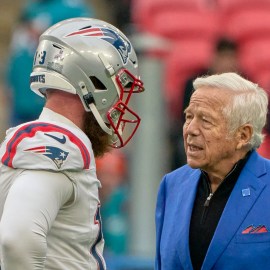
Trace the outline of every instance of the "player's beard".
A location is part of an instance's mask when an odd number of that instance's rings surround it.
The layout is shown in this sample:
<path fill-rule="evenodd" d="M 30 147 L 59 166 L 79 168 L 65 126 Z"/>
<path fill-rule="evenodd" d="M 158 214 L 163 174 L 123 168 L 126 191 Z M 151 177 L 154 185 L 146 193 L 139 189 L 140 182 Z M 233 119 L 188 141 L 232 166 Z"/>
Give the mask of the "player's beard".
<path fill-rule="evenodd" d="M 100 157 L 111 150 L 110 145 L 110 135 L 103 131 L 102 129 L 91 112 L 85 112 L 84 116 L 83 129 L 83 130 L 92 143 L 92 147 L 95 157 Z"/>

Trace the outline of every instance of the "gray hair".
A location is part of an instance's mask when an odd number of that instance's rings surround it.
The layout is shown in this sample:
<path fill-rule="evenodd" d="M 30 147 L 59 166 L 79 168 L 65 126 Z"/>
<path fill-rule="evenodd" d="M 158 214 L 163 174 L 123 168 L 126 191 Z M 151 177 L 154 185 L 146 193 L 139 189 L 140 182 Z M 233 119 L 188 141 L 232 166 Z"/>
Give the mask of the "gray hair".
<path fill-rule="evenodd" d="M 203 77 L 199 77 L 192 83 L 195 91 L 199 88 L 205 87 L 210 88 L 225 89 L 234 92 L 232 96 L 232 102 L 223 108 L 223 113 L 228 122 L 230 134 L 234 133 L 239 127 L 245 124 L 250 124 L 253 128 L 253 132 L 249 147 L 252 149 L 258 148 L 262 142 L 264 137 L 262 130 L 266 123 L 268 108 L 268 97 L 265 91 L 256 84 L 248 80 L 233 72 L 219 74 Z"/>

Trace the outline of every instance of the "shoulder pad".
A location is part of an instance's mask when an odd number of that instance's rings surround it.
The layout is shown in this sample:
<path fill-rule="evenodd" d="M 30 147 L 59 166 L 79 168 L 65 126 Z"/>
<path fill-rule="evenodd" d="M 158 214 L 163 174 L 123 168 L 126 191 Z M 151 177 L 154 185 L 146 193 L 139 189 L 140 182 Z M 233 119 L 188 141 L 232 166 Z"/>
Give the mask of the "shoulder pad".
<path fill-rule="evenodd" d="M 90 149 L 92 154 L 91 142 L 79 138 L 80 135 L 78 131 L 74 129 L 72 130 L 65 127 L 49 123 L 34 121 L 17 127 L 8 132 L 6 139 L 1 146 L 0 155 L 1 160 L 4 165 L 14 168 L 35 169 L 66 170 L 70 170 L 89 169 L 90 165 Z M 74 131 L 78 133 L 75 136 Z"/>

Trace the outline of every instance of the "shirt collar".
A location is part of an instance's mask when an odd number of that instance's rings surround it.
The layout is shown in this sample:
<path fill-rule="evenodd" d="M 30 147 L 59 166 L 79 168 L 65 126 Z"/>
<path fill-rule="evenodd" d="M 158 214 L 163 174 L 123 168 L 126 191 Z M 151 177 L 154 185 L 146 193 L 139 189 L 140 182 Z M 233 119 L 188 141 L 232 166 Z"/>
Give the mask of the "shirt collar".
<path fill-rule="evenodd" d="M 243 168 L 247 162 L 252 152 L 253 151 L 249 151 L 244 158 L 239 160 L 233 167 L 231 170 L 222 181 L 219 187 L 218 186 L 219 191 L 221 189 L 224 189 L 220 187 L 224 187 L 224 183 L 226 182 L 226 189 L 232 189 L 236 182 Z M 210 182 L 208 175 L 205 171 L 201 170 L 202 174 L 201 175 L 202 182 L 208 187 Z"/>
<path fill-rule="evenodd" d="M 237 172 L 241 172 L 242 169 L 246 163 L 252 151 L 249 151 L 243 159 L 241 159 L 235 163 L 235 164 L 228 174 L 226 176 L 224 179 L 228 178 L 232 173 L 233 175 L 235 171 Z M 206 172 L 202 170 L 201 171 L 203 175 L 208 177 L 208 176 L 207 172 Z"/>

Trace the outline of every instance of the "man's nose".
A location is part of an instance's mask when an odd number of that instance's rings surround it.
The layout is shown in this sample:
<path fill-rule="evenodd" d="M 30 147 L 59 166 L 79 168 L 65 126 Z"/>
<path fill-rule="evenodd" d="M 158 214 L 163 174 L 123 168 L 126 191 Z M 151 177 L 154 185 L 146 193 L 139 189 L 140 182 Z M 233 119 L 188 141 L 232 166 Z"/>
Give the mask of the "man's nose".
<path fill-rule="evenodd" d="M 200 126 L 199 122 L 197 118 L 194 118 L 186 125 L 185 132 L 188 135 L 198 136 L 200 133 Z"/>

